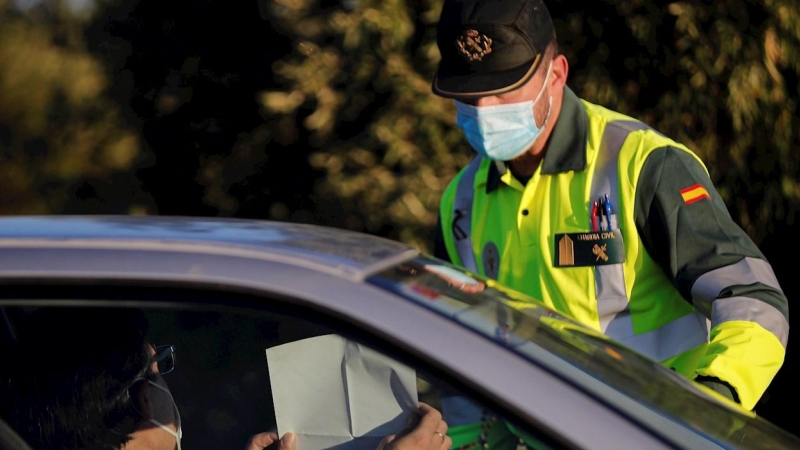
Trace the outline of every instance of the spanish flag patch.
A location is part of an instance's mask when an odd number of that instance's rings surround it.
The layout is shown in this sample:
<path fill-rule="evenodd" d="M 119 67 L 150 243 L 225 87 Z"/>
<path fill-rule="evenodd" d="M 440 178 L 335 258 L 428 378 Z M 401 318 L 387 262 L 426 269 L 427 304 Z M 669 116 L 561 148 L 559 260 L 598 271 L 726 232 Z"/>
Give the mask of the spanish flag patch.
<path fill-rule="evenodd" d="M 703 199 L 710 198 L 709 194 L 705 187 L 702 184 L 698 183 L 683 189 L 680 192 L 685 204 L 690 204 L 694 203 Z"/>

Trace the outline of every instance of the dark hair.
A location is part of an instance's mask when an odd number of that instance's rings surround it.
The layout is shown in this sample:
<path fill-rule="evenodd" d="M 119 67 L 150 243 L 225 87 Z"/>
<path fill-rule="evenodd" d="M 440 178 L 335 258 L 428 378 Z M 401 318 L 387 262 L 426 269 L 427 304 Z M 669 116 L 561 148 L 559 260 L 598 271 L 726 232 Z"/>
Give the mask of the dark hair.
<path fill-rule="evenodd" d="M 147 321 L 140 310 L 116 308 L 103 309 L 89 308 L 41 308 L 30 315 L 20 334 L 7 386 L 9 403 L 4 413 L 9 424 L 34 448 L 62 449 L 118 449 L 129 440 L 141 417 L 130 388 L 136 379 L 145 373 L 150 358 L 146 347 Z"/>
<path fill-rule="evenodd" d="M 547 61 L 554 59 L 558 54 L 558 44 L 556 36 L 554 32 L 552 39 L 548 44 L 545 50 L 546 57 Z"/>

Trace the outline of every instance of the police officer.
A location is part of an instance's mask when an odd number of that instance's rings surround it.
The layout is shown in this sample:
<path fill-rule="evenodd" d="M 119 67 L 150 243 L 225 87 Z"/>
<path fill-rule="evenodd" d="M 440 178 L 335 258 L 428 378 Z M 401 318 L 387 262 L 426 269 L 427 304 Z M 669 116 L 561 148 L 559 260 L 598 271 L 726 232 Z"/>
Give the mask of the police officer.
<path fill-rule="evenodd" d="M 783 363 L 788 334 L 788 304 L 768 262 L 746 233 L 733 222 L 702 161 L 690 149 L 632 118 L 581 99 L 566 86 L 569 63 L 558 51 L 552 19 L 542 0 L 445 0 L 436 32 L 441 58 L 432 86 L 434 94 L 455 100 L 457 124 L 478 156 L 452 180 L 441 199 L 435 254 L 532 296 L 734 400 L 747 409 L 753 408 Z"/>

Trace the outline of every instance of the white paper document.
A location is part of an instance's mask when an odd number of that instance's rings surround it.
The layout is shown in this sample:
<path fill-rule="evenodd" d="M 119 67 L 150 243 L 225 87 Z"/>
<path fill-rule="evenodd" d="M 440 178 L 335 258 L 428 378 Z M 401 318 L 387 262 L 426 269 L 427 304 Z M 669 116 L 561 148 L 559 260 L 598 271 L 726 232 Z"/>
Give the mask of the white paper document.
<path fill-rule="evenodd" d="M 368 348 L 337 335 L 324 335 L 269 348 L 266 352 L 278 431 L 280 436 L 289 431 L 297 433 L 297 450 L 317 450 L 326 449 L 347 450 L 374 450 L 384 436 L 402 431 L 410 415 L 417 412 L 418 406 L 415 370 Z"/>

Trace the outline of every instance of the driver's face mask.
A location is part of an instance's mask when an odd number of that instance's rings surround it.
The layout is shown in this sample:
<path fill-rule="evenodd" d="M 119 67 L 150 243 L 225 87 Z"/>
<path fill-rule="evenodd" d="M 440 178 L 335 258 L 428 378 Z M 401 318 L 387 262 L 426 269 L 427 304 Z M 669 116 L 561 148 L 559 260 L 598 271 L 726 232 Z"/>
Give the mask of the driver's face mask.
<path fill-rule="evenodd" d="M 148 419 L 149 421 L 163 430 L 175 437 L 177 444 L 177 449 L 181 450 L 181 442 L 182 434 L 180 414 L 178 408 L 170 391 L 166 388 L 151 380 L 144 378 L 138 378 L 137 380 L 145 380 L 152 386 L 166 393 L 171 399 L 175 412 L 175 426 L 177 430 L 176 432 L 164 424 L 154 419 Z"/>

